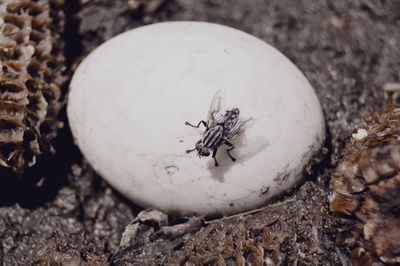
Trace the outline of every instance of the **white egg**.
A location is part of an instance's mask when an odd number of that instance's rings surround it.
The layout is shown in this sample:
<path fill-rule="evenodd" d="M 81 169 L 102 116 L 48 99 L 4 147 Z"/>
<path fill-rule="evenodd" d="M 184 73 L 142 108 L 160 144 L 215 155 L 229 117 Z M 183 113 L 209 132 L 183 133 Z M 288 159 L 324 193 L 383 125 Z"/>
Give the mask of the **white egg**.
<path fill-rule="evenodd" d="M 106 42 L 89 55 L 79 66 L 71 81 L 68 108 L 69 123 L 76 142 L 85 157 L 97 172 L 122 194 L 144 208 L 155 207 L 170 214 L 183 215 L 227 215 L 246 211 L 263 206 L 273 197 L 289 190 L 303 178 L 303 170 L 313 154 L 320 149 L 325 137 L 325 128 L 321 107 L 313 89 L 299 70 L 284 56 L 274 48 L 262 41 L 244 32 L 221 25 L 199 22 L 168 22 L 141 27 L 124 33 Z M 193 149 L 206 130 L 202 124 L 198 129 L 185 125 L 185 120 L 196 125 L 202 120 L 206 120 L 211 103 L 215 94 L 222 95 L 221 113 L 236 107 L 240 109 L 240 120 L 252 119 L 243 133 L 230 140 L 235 148 L 230 152 L 237 161 L 232 161 L 227 152 L 228 145 L 219 145 L 217 152 L 218 168 L 211 156 L 198 158 L 196 151 L 185 153 L 189 149 Z"/>

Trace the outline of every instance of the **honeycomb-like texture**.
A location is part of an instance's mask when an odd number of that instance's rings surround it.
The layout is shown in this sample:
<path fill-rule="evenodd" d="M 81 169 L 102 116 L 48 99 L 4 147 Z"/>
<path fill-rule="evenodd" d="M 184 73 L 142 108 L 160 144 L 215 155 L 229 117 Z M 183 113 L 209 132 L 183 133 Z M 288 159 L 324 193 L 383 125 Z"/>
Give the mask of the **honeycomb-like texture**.
<path fill-rule="evenodd" d="M 366 118 L 364 124 L 360 125 L 345 148 L 343 154 L 344 158 L 332 176 L 333 193 L 330 199 L 330 207 L 332 211 L 343 214 L 339 227 L 340 228 L 337 241 L 347 246 L 354 261 L 355 265 L 369 265 L 380 260 L 385 263 L 390 264 L 400 263 L 400 106 L 390 106 L 385 109 L 376 113 L 371 117 Z"/>
<path fill-rule="evenodd" d="M 38 0 L 34 1 L 20 0 L 0 0 L 0 7 L 0 140 L 0 165 L 4 167 L 11 167 L 15 173 L 21 174 L 29 167 L 35 165 L 37 156 L 43 153 L 54 152 L 50 142 L 57 134 L 58 128 L 62 127 L 62 123 L 57 120 L 57 115 L 62 105 L 60 98 L 62 94 L 60 89 L 66 80 L 65 71 L 64 42 L 60 37 L 64 28 L 65 20 L 63 9 L 64 0 Z"/>

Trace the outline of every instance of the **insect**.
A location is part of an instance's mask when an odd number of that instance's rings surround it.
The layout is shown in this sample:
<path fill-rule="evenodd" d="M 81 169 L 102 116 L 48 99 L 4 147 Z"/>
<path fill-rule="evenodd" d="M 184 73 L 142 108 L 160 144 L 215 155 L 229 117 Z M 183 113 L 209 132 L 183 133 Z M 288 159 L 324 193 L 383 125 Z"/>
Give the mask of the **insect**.
<path fill-rule="evenodd" d="M 201 120 L 197 125 L 193 125 L 186 121 L 185 124 L 192 127 L 199 128 L 202 124 L 206 129 L 201 139 L 195 144 L 195 148 L 185 151 L 189 153 L 197 149 L 199 157 L 204 156 L 209 156 L 212 150 L 212 158 L 214 159 L 216 168 L 219 164 L 216 158 L 216 154 L 219 147 L 224 144 L 228 146 L 227 153 L 230 158 L 234 161 L 237 160 L 229 153 L 236 147 L 229 141 L 233 138 L 244 131 L 247 122 L 251 120 L 251 118 L 242 121 L 239 117 L 240 112 L 238 108 L 233 108 L 229 110 L 226 110 L 224 114 L 220 114 L 221 104 L 221 91 L 219 90 L 214 96 L 209 109 L 207 121 Z"/>

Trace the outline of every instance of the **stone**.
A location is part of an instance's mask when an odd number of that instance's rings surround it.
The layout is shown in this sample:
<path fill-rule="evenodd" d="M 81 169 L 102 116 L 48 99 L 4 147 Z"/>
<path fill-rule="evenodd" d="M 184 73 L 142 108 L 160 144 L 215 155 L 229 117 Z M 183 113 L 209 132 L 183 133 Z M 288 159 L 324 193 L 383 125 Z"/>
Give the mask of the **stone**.
<path fill-rule="evenodd" d="M 198 215 L 211 217 L 239 213 L 262 207 L 272 198 L 289 190 L 303 179 L 303 168 L 308 164 L 310 159 L 321 147 L 325 138 L 325 126 L 320 104 L 312 87 L 300 71 L 281 53 L 261 40 L 241 31 L 220 25 L 201 22 L 165 22 L 137 28 L 119 35 L 103 44 L 85 58 L 76 71 L 71 82 L 67 113 L 71 129 L 76 142 L 85 157 L 96 171 L 117 190 L 143 208 L 156 208 L 169 214 L 183 216 Z M 202 119 L 206 121 L 214 98 L 214 106 L 220 107 L 217 118 L 233 108 L 240 108 L 240 122 L 249 120 L 243 132 L 229 140 L 235 147 L 230 153 L 237 161 L 232 161 L 227 152 L 228 145 L 219 145 L 216 156 L 220 166 L 216 166 L 211 156 L 198 158 L 197 151 L 187 153 L 202 137 L 206 130 L 201 124 L 198 129 L 185 125 L 185 120 L 196 126 Z"/>

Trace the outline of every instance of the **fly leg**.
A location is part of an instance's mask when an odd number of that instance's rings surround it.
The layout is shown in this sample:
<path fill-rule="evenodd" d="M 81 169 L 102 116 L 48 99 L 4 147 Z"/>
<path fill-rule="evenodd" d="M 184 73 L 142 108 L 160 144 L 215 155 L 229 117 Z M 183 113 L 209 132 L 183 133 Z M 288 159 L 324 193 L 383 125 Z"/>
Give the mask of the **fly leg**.
<path fill-rule="evenodd" d="M 214 158 L 216 168 L 217 167 L 218 167 L 219 164 L 218 163 L 216 157 L 216 155 L 218 147 L 215 147 L 213 150 L 212 158 Z"/>
<path fill-rule="evenodd" d="M 191 149 L 186 150 L 186 153 L 189 153 L 197 149 L 195 148 Z"/>
<path fill-rule="evenodd" d="M 203 120 L 201 120 L 198 124 L 197 126 L 193 125 L 186 121 L 185 120 L 185 125 L 188 125 L 192 127 L 199 128 L 202 123 L 208 130 L 208 128 L 207 123 Z"/>
<path fill-rule="evenodd" d="M 188 150 L 186 150 L 186 153 L 189 153 L 195 150 L 196 150 L 196 145 L 195 148 Z M 196 144 L 198 144 L 202 141 L 200 139 Z"/>
<path fill-rule="evenodd" d="M 229 156 L 232 160 L 233 161 L 237 160 L 230 154 L 230 151 L 234 149 L 235 148 L 233 144 L 228 141 L 227 141 L 223 143 L 230 147 L 231 148 L 227 149 L 227 152 Z"/>

